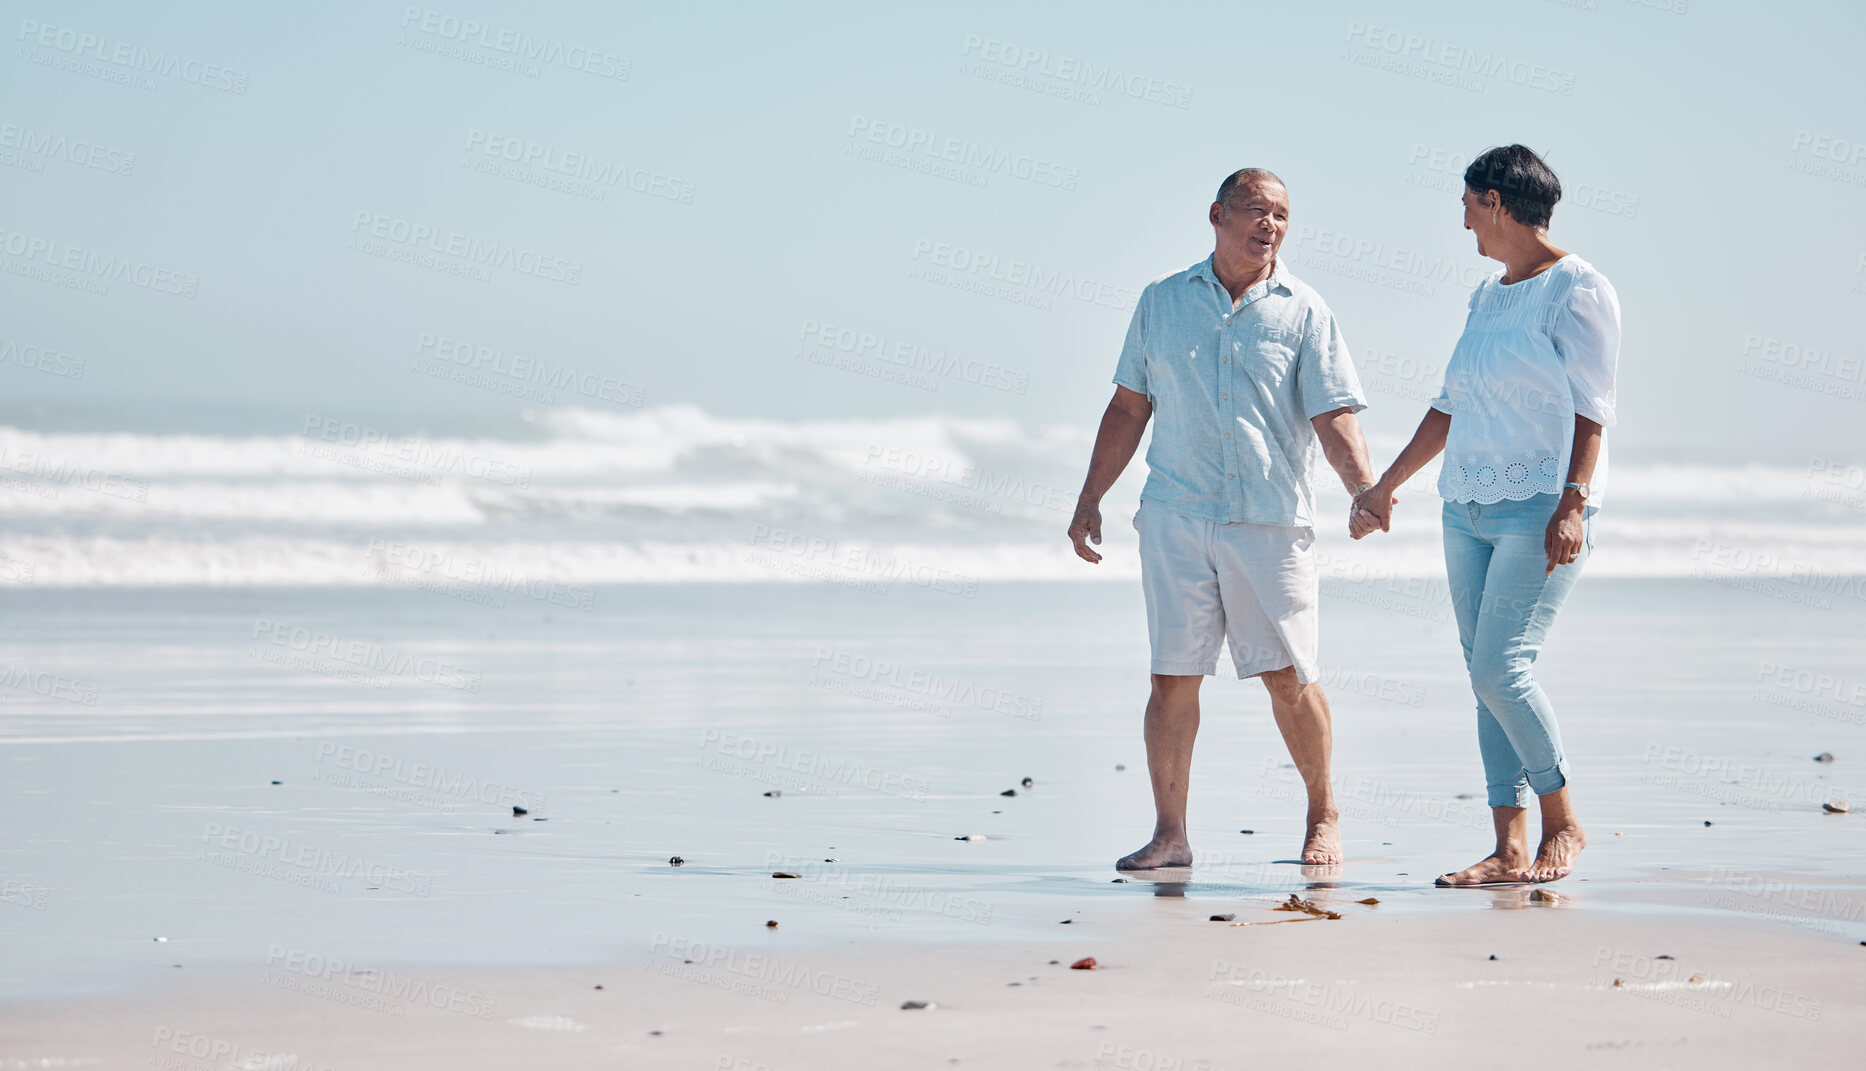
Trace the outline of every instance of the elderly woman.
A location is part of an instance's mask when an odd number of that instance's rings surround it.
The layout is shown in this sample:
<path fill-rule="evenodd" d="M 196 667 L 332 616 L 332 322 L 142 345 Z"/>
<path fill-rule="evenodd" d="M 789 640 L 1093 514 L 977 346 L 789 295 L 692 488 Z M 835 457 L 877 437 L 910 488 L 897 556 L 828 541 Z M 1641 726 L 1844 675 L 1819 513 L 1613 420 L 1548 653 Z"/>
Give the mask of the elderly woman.
<path fill-rule="evenodd" d="M 1587 261 L 1552 244 L 1546 231 L 1562 189 L 1556 176 L 1536 154 L 1520 144 L 1484 151 L 1465 171 L 1464 227 L 1476 234 L 1478 253 L 1504 264 L 1472 293 L 1466 327 L 1448 363 L 1443 388 L 1411 440 L 1378 482 L 1355 499 L 1349 529 L 1355 539 L 1390 525 L 1395 489 L 1442 451 L 1443 549 L 1460 639 L 1477 705 L 1478 738 L 1495 828 L 1495 852 L 1473 866 L 1437 879 L 1442 887 L 1554 881 L 1570 873 L 1587 840 L 1571 806 L 1564 752 L 1552 705 L 1530 669 L 1589 552 L 1607 470 L 1603 429 L 1613 425 L 1616 369 L 1621 334 L 1618 300 L 1608 280 Z M 1528 850 L 1526 808 L 1531 790 L 1539 800 L 1542 836 L 1533 857 Z"/>

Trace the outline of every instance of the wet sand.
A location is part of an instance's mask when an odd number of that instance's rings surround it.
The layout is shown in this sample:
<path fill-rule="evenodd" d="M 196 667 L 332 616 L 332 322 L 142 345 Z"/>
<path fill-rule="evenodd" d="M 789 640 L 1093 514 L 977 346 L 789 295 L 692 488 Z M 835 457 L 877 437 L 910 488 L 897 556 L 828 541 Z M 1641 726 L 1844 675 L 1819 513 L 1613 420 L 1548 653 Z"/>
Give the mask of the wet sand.
<path fill-rule="evenodd" d="M 426 592 L 19 592 L 0 636 L 7 662 L 48 672 L 4 691 L 0 831 L 0 1066 L 323 1067 L 579 1066 L 830 1067 L 914 1066 L 1245 1067 L 1266 1055 L 1373 1054 L 1404 1067 L 1504 1044 L 1540 1021 L 1556 1028 L 1515 1063 L 1746 1066 L 1785 1052 L 1838 1057 L 1862 1041 L 1860 814 L 1824 815 L 1822 802 L 1858 797 L 1862 615 L 1707 583 L 1606 581 L 1579 589 L 1538 669 L 1561 709 L 1590 847 L 1555 902 L 1529 902 L 1527 889 L 1433 890 L 1430 878 L 1484 854 L 1489 824 L 1451 625 L 1429 585 L 1326 589 L 1324 655 L 1337 726 L 1336 776 L 1348 865 L 1319 875 L 1295 865 L 1303 797 L 1255 684 L 1211 679 L 1193 782 L 1193 869 L 1118 876 L 1111 862 L 1143 841 L 1151 819 L 1139 725 L 1145 650 L 1137 593 L 1122 585 L 984 585 L 972 596 L 799 585 L 603 588 L 588 613 L 549 607 L 465 608 Z M 301 631 L 370 647 L 361 663 L 290 639 Z M 1328 921 L 1271 910 L 1294 892 L 1343 915 Z"/>

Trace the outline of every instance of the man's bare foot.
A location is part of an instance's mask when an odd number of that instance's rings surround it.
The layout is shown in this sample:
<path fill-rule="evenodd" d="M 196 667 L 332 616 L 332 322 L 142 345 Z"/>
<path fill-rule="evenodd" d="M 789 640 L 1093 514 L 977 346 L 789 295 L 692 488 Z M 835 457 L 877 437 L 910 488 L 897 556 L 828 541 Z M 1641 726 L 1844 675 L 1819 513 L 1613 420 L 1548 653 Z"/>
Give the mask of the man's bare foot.
<path fill-rule="evenodd" d="M 1505 854 L 1494 854 L 1464 870 L 1443 875 L 1436 879 L 1435 884 L 1440 887 L 1450 887 L 1521 883 L 1529 880 L 1521 876 L 1525 868 L 1526 854 L 1511 853 Z"/>
<path fill-rule="evenodd" d="M 1164 867 L 1189 866 L 1193 863 L 1192 853 L 1187 841 L 1182 838 L 1164 838 L 1157 836 L 1143 848 L 1118 860 L 1115 867 L 1119 870 L 1146 870 Z"/>
<path fill-rule="evenodd" d="M 1577 823 L 1551 831 L 1545 830 L 1535 860 L 1520 872 L 1518 880 L 1541 883 L 1559 880 L 1572 872 L 1577 857 L 1586 844 L 1585 834 Z"/>
<path fill-rule="evenodd" d="M 1303 865 L 1335 865 L 1344 862 L 1336 820 L 1332 817 L 1311 822 L 1306 835 L 1301 858 Z"/>

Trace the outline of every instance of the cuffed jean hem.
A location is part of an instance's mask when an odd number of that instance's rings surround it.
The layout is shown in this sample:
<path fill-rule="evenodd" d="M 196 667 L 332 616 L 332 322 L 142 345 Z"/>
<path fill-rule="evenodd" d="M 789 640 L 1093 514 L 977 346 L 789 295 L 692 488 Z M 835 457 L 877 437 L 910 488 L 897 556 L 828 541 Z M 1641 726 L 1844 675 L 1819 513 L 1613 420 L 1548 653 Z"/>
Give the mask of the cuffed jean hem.
<path fill-rule="evenodd" d="M 1566 759 L 1562 758 L 1550 769 L 1524 774 L 1512 785 L 1487 785 L 1488 805 L 1493 808 L 1502 807 L 1528 808 L 1531 794 L 1538 796 L 1558 791 L 1567 784 L 1568 765 Z"/>

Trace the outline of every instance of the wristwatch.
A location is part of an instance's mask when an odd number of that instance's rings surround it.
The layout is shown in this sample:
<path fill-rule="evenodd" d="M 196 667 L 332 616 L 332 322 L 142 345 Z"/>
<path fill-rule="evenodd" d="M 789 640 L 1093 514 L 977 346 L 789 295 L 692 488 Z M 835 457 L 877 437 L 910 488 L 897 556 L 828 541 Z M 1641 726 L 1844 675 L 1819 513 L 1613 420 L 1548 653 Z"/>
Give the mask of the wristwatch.
<path fill-rule="evenodd" d="M 1590 497 L 1591 493 L 1591 488 L 1588 483 L 1571 482 L 1564 483 L 1564 489 L 1575 489 L 1584 501 Z"/>

